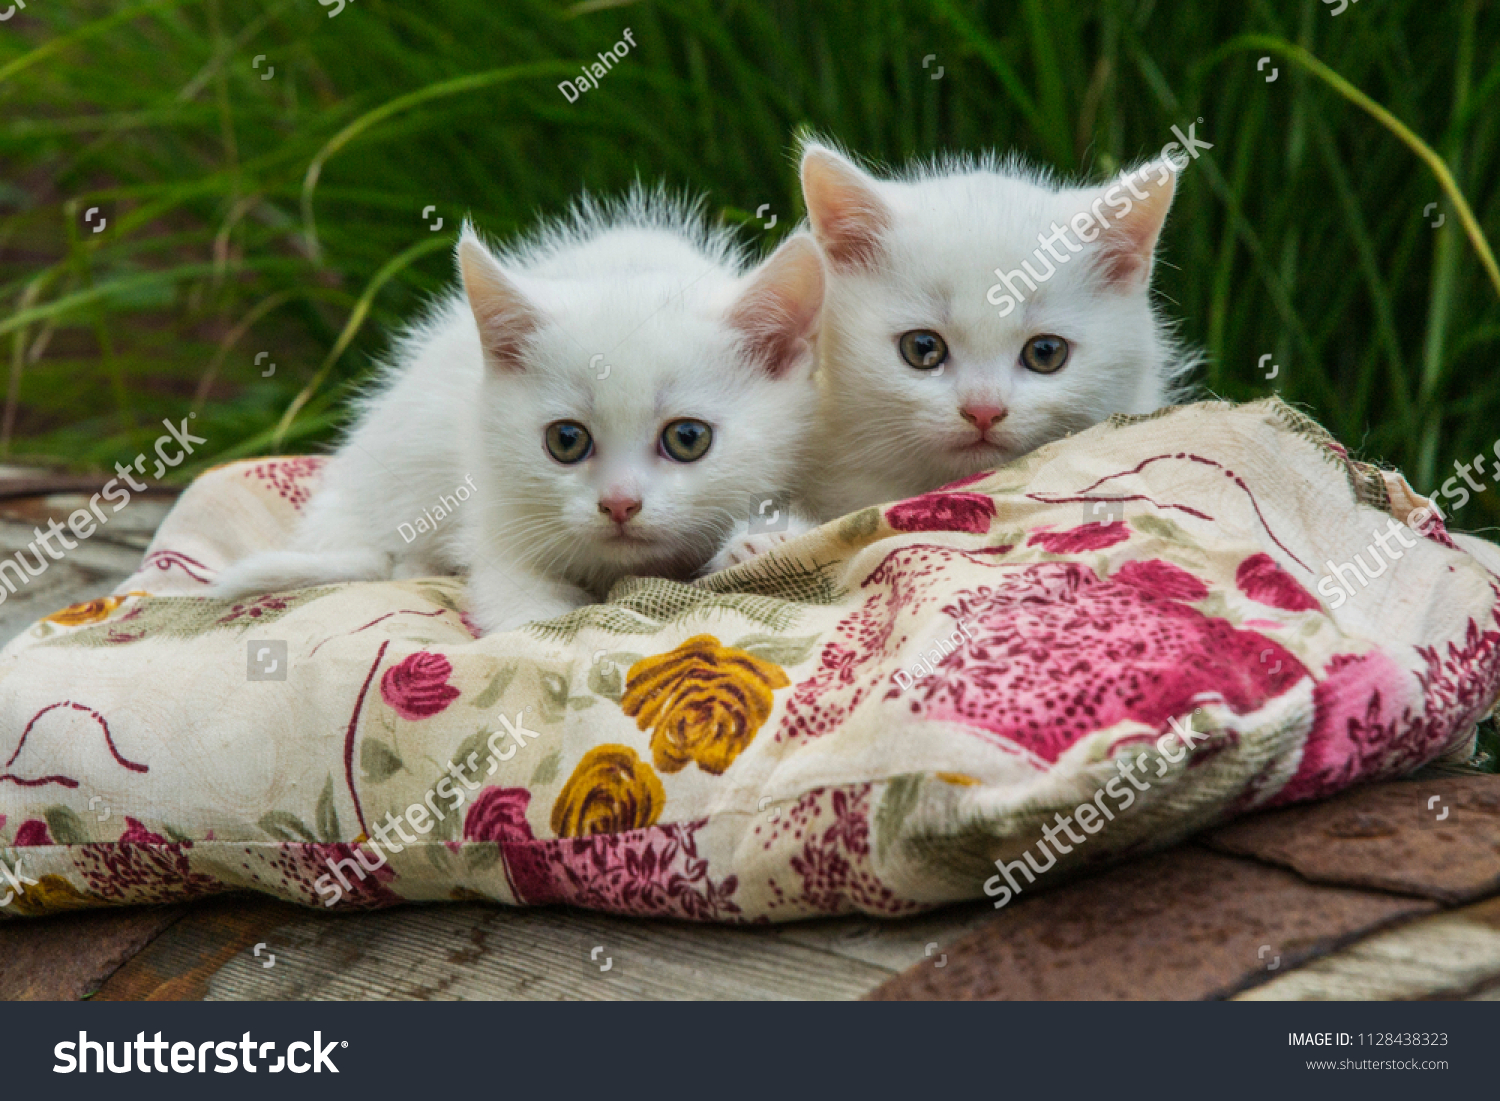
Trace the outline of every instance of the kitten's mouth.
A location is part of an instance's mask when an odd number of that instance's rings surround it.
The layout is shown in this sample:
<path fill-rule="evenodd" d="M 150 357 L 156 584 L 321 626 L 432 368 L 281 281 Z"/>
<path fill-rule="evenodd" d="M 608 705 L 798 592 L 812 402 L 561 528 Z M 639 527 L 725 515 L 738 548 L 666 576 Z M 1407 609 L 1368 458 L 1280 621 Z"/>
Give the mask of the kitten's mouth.
<path fill-rule="evenodd" d="M 990 439 L 986 435 L 982 435 L 977 438 L 958 446 L 956 450 L 966 453 L 992 452 L 996 453 L 1005 452 L 1003 445 Z"/>
<path fill-rule="evenodd" d="M 605 541 L 611 544 L 644 546 L 656 544 L 657 540 L 651 536 L 616 524 L 604 537 Z"/>
<path fill-rule="evenodd" d="M 603 560 L 610 563 L 612 569 L 682 580 L 690 579 L 712 553 L 680 545 L 680 541 L 665 531 L 644 531 L 612 525 L 611 530 L 599 533 L 595 545 Z"/>

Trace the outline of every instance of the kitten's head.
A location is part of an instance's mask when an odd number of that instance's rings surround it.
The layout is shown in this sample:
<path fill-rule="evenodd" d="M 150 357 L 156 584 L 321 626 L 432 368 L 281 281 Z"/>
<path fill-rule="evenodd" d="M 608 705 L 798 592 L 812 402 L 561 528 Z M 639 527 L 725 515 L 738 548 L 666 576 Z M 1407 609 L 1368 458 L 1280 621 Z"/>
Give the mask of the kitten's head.
<path fill-rule="evenodd" d="M 795 235 L 748 274 L 723 233 L 705 229 L 680 206 L 637 202 L 628 217 L 591 208 L 583 222 L 524 253 L 497 258 L 468 230 L 459 244 L 459 263 L 486 360 L 480 434 L 504 529 L 489 533 L 494 551 L 512 554 L 590 588 L 601 589 L 627 573 L 688 577 L 715 553 L 735 520 L 745 516 L 752 495 L 780 492 L 790 485 L 814 409 L 812 342 L 823 297 L 823 270 L 817 247 L 806 234 Z"/>
<path fill-rule="evenodd" d="M 890 470 L 892 487 L 904 494 L 923 491 L 994 466 L 1118 412 L 1148 412 L 1167 402 L 1173 379 L 1187 368 L 1153 309 L 1148 292 L 1154 249 L 1174 192 L 1174 173 L 1168 164 L 1151 164 L 1101 187 L 1060 187 L 1014 163 L 952 163 L 921 167 L 900 179 L 878 180 L 826 145 L 809 143 L 802 156 L 802 185 L 811 225 L 827 263 L 828 290 L 819 342 L 825 409 L 863 468 Z"/>

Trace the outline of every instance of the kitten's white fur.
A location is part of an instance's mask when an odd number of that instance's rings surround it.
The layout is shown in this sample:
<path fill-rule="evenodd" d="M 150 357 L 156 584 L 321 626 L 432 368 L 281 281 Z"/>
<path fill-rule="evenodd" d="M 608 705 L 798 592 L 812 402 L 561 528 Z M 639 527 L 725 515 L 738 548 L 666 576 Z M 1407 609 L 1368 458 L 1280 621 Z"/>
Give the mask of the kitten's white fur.
<path fill-rule="evenodd" d="M 825 256 L 827 290 L 818 343 L 820 411 L 815 453 L 798 495 L 803 507 L 826 520 L 869 505 L 916 495 L 996 466 L 1116 413 L 1148 413 L 1175 399 L 1175 387 L 1197 361 L 1180 349 L 1149 298 L 1152 255 L 1176 182 L 1172 172 L 1136 169 L 1134 178 L 1146 197 L 1088 246 L 1070 231 L 1081 251 L 1054 265 L 1055 273 L 1004 317 L 987 297 L 999 278 L 1027 261 L 1040 273 L 1038 235 L 1088 209 L 1111 187 L 1065 187 L 1016 161 L 949 159 L 916 166 L 896 178 L 879 180 L 824 143 L 807 142 L 802 157 L 803 191 L 811 225 Z M 901 333 L 931 329 L 945 338 L 951 354 L 939 373 L 909 367 L 897 350 Z M 1062 336 L 1072 344 L 1067 364 L 1051 376 L 1030 372 L 1019 361 L 1023 344 L 1042 333 Z M 980 434 L 959 412 L 966 403 L 988 404 L 1008 411 L 988 436 L 994 444 L 965 450 Z"/>
<path fill-rule="evenodd" d="M 751 273 L 725 231 L 706 228 L 697 208 L 639 189 L 620 205 L 580 201 L 569 220 L 549 226 L 502 253 L 491 253 L 467 226 L 457 250 L 465 290 L 446 299 L 404 336 L 324 474 L 290 549 L 253 555 L 224 571 L 213 586 L 215 595 L 232 596 L 333 582 L 468 571 L 471 615 L 487 634 L 558 614 L 596 598 L 627 573 L 689 578 L 710 560 L 754 496 L 789 489 L 810 432 L 814 404 L 811 345 L 823 291 L 822 265 L 810 237 L 795 235 Z M 677 418 L 701 419 L 714 429 L 708 454 L 692 464 L 672 461 L 657 446 L 664 425 Z M 594 454 L 573 466 L 556 462 L 544 447 L 546 426 L 561 419 L 581 422 L 594 437 Z M 412 525 L 470 477 L 476 492 L 450 518 L 408 544 L 397 525 Z M 631 493 L 643 506 L 622 525 L 601 510 L 605 494 Z"/>

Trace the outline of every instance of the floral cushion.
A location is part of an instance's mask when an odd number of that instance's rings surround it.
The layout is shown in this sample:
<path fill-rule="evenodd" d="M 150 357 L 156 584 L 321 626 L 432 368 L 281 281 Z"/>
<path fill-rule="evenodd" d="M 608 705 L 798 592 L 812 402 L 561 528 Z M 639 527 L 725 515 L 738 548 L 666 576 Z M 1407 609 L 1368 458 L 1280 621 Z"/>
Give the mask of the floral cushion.
<path fill-rule="evenodd" d="M 318 481 L 318 459 L 270 459 L 222 466 L 198 479 L 162 525 L 138 572 L 112 596 L 49 615 L 0 652 L 0 859 L 15 875 L 0 882 L 3 915 L 181 899 L 248 887 L 312 906 L 375 907 L 411 900 L 482 898 L 505 904 L 564 903 L 624 913 L 721 921 L 780 920 L 853 911 L 893 915 L 999 892 L 995 861 L 1014 861 L 1068 814 L 1087 830 L 1049 877 L 1157 846 L 1251 809 L 1316 798 L 1463 750 L 1500 693 L 1500 644 L 1494 547 L 1451 539 L 1441 523 L 1400 525 L 1421 502 L 1400 478 L 1358 463 L 1303 415 L 1274 400 L 1249 405 L 1203 404 L 1109 422 L 958 486 L 843 518 L 764 557 L 692 585 L 632 578 L 601 604 L 513 633 L 476 639 L 456 577 L 339 585 L 227 602 L 200 595 L 217 570 L 244 554 L 283 543 Z M 1132 775 L 1129 809 L 1100 793 Z M 1092 800 L 1110 819 L 1077 812 Z"/>

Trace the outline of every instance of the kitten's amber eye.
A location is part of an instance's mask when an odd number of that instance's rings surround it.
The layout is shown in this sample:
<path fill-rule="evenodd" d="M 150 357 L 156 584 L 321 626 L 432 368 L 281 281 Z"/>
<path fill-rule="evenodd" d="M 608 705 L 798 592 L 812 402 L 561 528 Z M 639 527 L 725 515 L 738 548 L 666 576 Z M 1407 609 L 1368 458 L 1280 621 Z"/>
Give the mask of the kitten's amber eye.
<path fill-rule="evenodd" d="M 938 367 L 948 358 L 948 348 L 945 341 L 938 333 L 928 330 L 913 330 L 902 335 L 899 340 L 899 349 L 904 360 L 911 366 L 920 370 L 930 370 Z"/>
<path fill-rule="evenodd" d="M 1070 345 L 1064 338 L 1050 334 L 1037 336 L 1030 339 L 1023 348 L 1021 355 L 1023 366 L 1035 372 L 1045 374 L 1053 373 L 1062 368 L 1069 358 Z"/>
<path fill-rule="evenodd" d="M 707 424 L 697 420 L 683 419 L 671 422 L 663 430 L 660 440 L 664 453 L 673 460 L 685 463 L 693 462 L 703 457 L 709 449 L 712 441 L 712 428 Z"/>
<path fill-rule="evenodd" d="M 546 448 L 553 458 L 564 464 L 575 464 L 585 459 L 591 454 L 593 447 L 592 439 L 587 429 L 582 425 L 572 421 L 559 421 L 548 426 L 545 433 Z"/>

